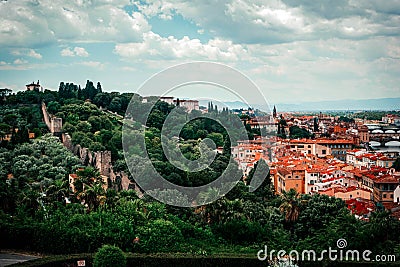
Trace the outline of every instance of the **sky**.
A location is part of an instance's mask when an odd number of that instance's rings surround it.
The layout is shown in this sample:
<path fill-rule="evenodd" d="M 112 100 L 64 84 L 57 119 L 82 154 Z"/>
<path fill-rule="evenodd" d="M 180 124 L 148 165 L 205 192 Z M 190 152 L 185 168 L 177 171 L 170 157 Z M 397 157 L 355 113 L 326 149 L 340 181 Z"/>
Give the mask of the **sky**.
<path fill-rule="evenodd" d="M 100 81 L 105 91 L 136 92 L 141 85 L 154 74 L 174 65 L 194 61 L 218 62 L 236 69 L 244 74 L 256 84 L 270 103 L 296 103 L 308 101 L 400 97 L 400 0 L 338 0 L 334 1 L 294 0 L 194 0 L 190 1 L 176 0 L 131 1 L 127 0 L 0 0 L 0 88 L 10 88 L 15 91 L 24 90 L 26 84 L 39 80 L 44 88 L 57 90 L 60 81 L 84 85 L 88 79 L 96 83 Z M 199 97 L 199 88 L 189 88 L 179 93 L 181 97 Z M 216 95 L 227 101 L 237 100 L 215 89 Z M 259 99 L 250 96 L 249 101 L 255 104 L 259 103 Z"/>

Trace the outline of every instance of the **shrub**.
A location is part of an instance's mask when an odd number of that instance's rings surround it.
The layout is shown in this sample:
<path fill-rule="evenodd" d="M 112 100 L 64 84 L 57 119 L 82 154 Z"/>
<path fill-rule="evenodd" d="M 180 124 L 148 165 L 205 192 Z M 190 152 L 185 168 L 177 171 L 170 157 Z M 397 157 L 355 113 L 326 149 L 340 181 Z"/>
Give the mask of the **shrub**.
<path fill-rule="evenodd" d="M 117 267 L 126 267 L 126 262 L 127 264 L 126 258 L 124 254 L 121 249 L 115 246 L 107 245 L 103 245 L 95 255 L 93 265 L 95 267 L 108 267 L 112 266 Z"/>

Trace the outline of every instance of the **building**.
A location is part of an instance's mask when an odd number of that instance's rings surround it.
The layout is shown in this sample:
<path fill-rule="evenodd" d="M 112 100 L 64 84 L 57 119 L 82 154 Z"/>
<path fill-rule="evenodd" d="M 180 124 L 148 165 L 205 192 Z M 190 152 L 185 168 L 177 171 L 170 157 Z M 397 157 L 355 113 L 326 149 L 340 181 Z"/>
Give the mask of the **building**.
<path fill-rule="evenodd" d="M 267 133 L 268 132 L 276 132 L 278 128 L 276 123 L 273 117 L 269 116 L 259 116 L 257 117 L 253 117 L 244 122 L 245 124 L 250 126 L 250 128 L 255 129 L 265 129 Z"/>
<path fill-rule="evenodd" d="M 174 99 L 173 102 L 175 106 L 179 106 L 185 108 L 186 108 L 187 111 L 190 112 L 193 110 L 199 110 L 199 101 L 197 100 L 186 100 Z"/>
<path fill-rule="evenodd" d="M 331 149 L 331 155 L 338 159 L 342 161 L 346 161 L 346 157 L 347 151 L 352 149 L 353 145 L 353 140 L 343 139 L 318 139 L 316 140 L 317 144 L 324 146 Z"/>
<path fill-rule="evenodd" d="M 360 125 L 358 128 L 358 135 L 360 139 L 361 142 L 364 143 L 369 143 L 370 139 L 368 127 L 364 125 Z"/>
<path fill-rule="evenodd" d="M 305 168 L 306 167 L 296 166 L 291 168 L 285 167 L 281 167 L 277 168 L 276 174 L 274 178 L 274 182 L 276 193 L 280 194 L 285 191 L 289 191 L 289 190 L 293 189 L 300 193 L 304 194 L 305 192 L 305 186 L 304 188 L 305 180 Z"/>
<path fill-rule="evenodd" d="M 347 151 L 346 158 L 346 162 L 351 165 L 355 167 L 364 167 L 369 169 L 373 167 L 390 168 L 393 164 L 397 157 L 391 155 L 394 153 L 370 152 L 365 151 L 367 150 L 354 149 L 356 150 L 351 150 Z"/>
<path fill-rule="evenodd" d="M 385 203 L 394 202 L 398 200 L 394 198 L 394 194 L 397 187 L 398 187 L 399 183 L 400 176 L 398 175 L 394 175 L 389 173 L 376 178 L 374 181 L 373 192 L 374 201 L 376 202 Z"/>
<path fill-rule="evenodd" d="M 352 199 L 357 199 L 361 198 L 362 199 L 371 200 L 372 198 L 372 193 L 368 190 L 361 188 L 360 188 L 353 186 L 351 186 L 347 187 L 339 185 L 341 186 L 330 187 L 324 190 L 318 191 L 319 194 L 322 194 L 330 196 L 335 196 L 333 197 L 339 198 L 346 201 Z"/>
<path fill-rule="evenodd" d="M 190 112 L 193 110 L 199 110 L 199 101 L 197 100 L 190 100 L 182 99 L 182 100 L 178 98 L 174 100 L 174 97 L 164 96 L 159 97 L 153 96 L 146 96 L 142 98 L 142 103 L 147 103 L 153 101 L 157 101 L 157 100 L 168 103 L 168 104 L 182 107 L 186 108 L 187 111 Z"/>
<path fill-rule="evenodd" d="M 173 103 L 174 105 L 174 97 L 168 97 L 162 96 L 164 97 L 160 97 L 159 100 L 167 103 L 172 105 Z"/>
<path fill-rule="evenodd" d="M 299 152 L 302 154 L 316 155 L 318 157 L 325 157 L 329 155 L 331 155 L 331 150 L 329 147 L 322 145 L 318 144 L 317 140 L 303 139 L 298 140 L 294 139 L 289 141 L 288 148 L 292 151 Z"/>
<path fill-rule="evenodd" d="M 39 83 L 39 79 L 36 84 L 33 82 L 29 84 L 26 85 L 26 90 L 29 91 L 43 91 L 43 89 Z"/>

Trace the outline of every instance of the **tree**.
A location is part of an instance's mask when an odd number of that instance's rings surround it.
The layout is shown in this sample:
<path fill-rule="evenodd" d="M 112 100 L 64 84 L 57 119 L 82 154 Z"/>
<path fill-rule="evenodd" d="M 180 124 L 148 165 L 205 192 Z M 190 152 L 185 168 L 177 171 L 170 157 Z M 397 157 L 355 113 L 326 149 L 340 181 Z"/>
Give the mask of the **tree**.
<path fill-rule="evenodd" d="M 111 94 L 105 93 L 97 93 L 93 100 L 93 103 L 100 107 L 107 108 L 109 106 L 112 99 L 110 95 Z"/>
<path fill-rule="evenodd" d="M 290 136 L 290 138 L 294 139 L 297 138 L 309 138 L 311 137 L 311 133 L 307 130 L 298 126 L 294 125 L 289 128 Z"/>
<path fill-rule="evenodd" d="M 162 219 L 157 219 L 149 222 L 146 226 L 140 227 L 138 231 L 140 240 L 138 244 L 139 249 L 144 252 L 169 252 L 179 250 L 179 244 L 184 241 L 181 231 L 170 221 Z"/>
<path fill-rule="evenodd" d="M 87 167 L 82 170 L 77 171 L 78 178 L 74 184 L 76 190 L 75 195 L 77 199 L 83 202 L 87 205 L 89 210 L 96 210 L 99 206 L 104 204 L 106 199 L 105 195 L 105 191 L 103 187 L 104 183 L 100 175 L 99 171 L 92 167 Z"/>
<path fill-rule="evenodd" d="M 125 267 L 127 262 L 124 254 L 120 248 L 115 246 L 107 245 L 103 245 L 98 251 L 95 255 L 93 265 L 95 267 L 107 267 L 111 266 L 120 267 Z"/>
<path fill-rule="evenodd" d="M 397 158 L 396 159 L 394 163 L 393 162 L 392 168 L 394 168 L 397 172 L 400 171 L 400 157 L 399 157 Z"/>
<path fill-rule="evenodd" d="M 97 93 L 102 93 L 102 87 L 99 81 L 97 84 Z"/>
<path fill-rule="evenodd" d="M 211 133 L 206 136 L 206 137 L 210 139 L 215 143 L 216 147 L 222 147 L 224 144 L 224 139 L 222 134 L 220 133 Z"/>
<path fill-rule="evenodd" d="M 318 122 L 318 118 L 316 117 L 314 117 L 313 122 L 313 130 L 314 132 L 318 132 L 319 130 Z"/>
<path fill-rule="evenodd" d="M 281 204 L 279 208 L 281 212 L 285 216 L 285 220 L 288 222 L 294 222 L 298 219 L 300 211 L 300 195 L 296 190 L 292 189 L 288 190 L 290 191 L 284 191 L 281 196 L 282 203 Z"/>
<path fill-rule="evenodd" d="M 110 103 L 109 108 L 111 111 L 116 112 L 121 112 L 121 98 L 119 97 L 114 97 Z"/>
<path fill-rule="evenodd" d="M 61 106 L 58 102 L 54 101 L 50 101 L 47 105 L 47 109 L 50 114 L 55 114 L 60 110 Z"/>
<path fill-rule="evenodd" d="M 81 121 L 76 125 L 76 129 L 79 131 L 86 133 L 91 131 L 92 129 L 92 127 L 90 123 L 86 121 Z"/>
<path fill-rule="evenodd" d="M 56 203 L 56 202 L 65 204 L 65 198 L 69 196 L 68 184 L 67 180 L 63 179 L 57 179 L 47 188 L 46 195 L 46 199 L 48 203 Z"/>

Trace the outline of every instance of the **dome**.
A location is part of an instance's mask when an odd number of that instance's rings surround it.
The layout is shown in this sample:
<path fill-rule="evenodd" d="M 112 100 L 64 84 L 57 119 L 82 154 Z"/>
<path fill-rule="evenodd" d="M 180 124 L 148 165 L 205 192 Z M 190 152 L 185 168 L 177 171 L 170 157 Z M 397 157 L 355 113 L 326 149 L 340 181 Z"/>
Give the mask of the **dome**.
<path fill-rule="evenodd" d="M 372 133 L 383 133 L 383 131 L 378 129 L 374 130 L 373 129 Z"/>
<path fill-rule="evenodd" d="M 393 130 L 386 130 L 385 133 L 397 133 Z"/>

